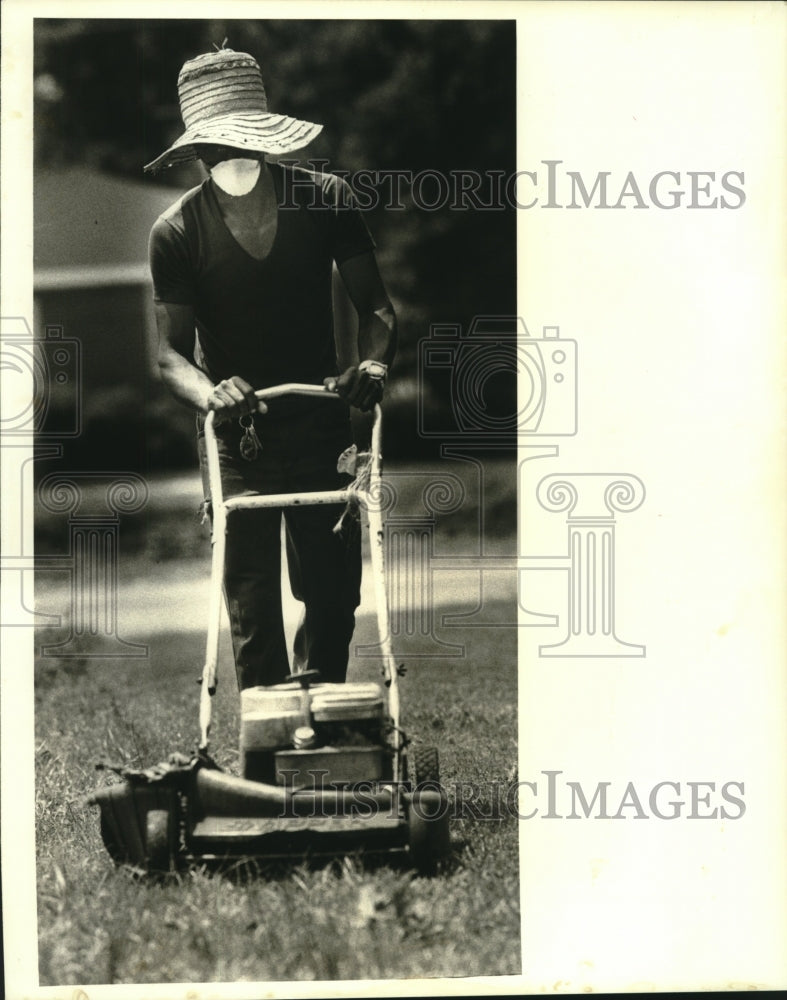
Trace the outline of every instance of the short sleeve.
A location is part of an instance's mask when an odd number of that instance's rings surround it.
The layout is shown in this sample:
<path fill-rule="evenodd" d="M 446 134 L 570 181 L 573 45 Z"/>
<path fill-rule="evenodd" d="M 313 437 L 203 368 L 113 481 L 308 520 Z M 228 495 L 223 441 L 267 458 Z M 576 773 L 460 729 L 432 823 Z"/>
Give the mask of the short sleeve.
<path fill-rule="evenodd" d="M 354 256 L 375 250 L 375 243 L 368 229 L 351 187 L 347 181 L 335 175 L 326 174 L 328 198 L 332 213 L 332 254 L 335 261 L 340 263 Z"/>
<path fill-rule="evenodd" d="M 188 250 L 185 233 L 173 226 L 167 219 L 160 217 L 153 226 L 149 240 L 149 262 L 153 285 L 153 296 L 155 301 L 191 305 L 195 304 L 195 277 Z"/>

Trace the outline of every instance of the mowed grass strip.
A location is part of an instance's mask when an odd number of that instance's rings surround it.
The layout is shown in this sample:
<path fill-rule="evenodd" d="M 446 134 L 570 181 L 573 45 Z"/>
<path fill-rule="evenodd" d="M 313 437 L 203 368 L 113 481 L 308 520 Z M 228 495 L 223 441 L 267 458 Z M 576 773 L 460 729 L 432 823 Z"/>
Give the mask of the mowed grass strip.
<path fill-rule="evenodd" d="M 419 878 L 400 865 L 371 865 L 358 856 L 319 866 L 246 866 L 233 877 L 198 869 L 161 883 L 137 879 L 114 867 L 100 839 L 97 810 L 83 801 L 98 784 L 112 779 L 94 771 L 98 760 L 148 767 L 176 750 L 190 752 L 197 744 L 198 675 L 204 659 L 204 636 L 190 632 L 152 636 L 147 660 L 38 659 L 36 666 L 36 815 L 39 906 L 39 968 L 41 985 L 261 981 L 507 975 L 521 972 L 517 821 L 495 806 L 496 789 L 504 788 L 516 759 L 516 628 L 453 628 L 449 641 L 465 644 L 465 656 L 454 659 L 412 658 L 402 685 L 404 729 L 414 741 L 439 747 L 443 780 L 451 797 L 453 856 L 439 876 Z M 238 697 L 228 650 L 223 647 L 211 748 L 222 768 L 237 769 Z M 375 679 L 379 665 L 372 659 L 354 661 L 350 679 Z M 513 601 L 487 608 L 490 621 L 510 622 L 516 613 Z M 369 620 L 359 625 L 358 643 L 375 641 Z M 63 638 L 41 631 L 38 645 Z"/>

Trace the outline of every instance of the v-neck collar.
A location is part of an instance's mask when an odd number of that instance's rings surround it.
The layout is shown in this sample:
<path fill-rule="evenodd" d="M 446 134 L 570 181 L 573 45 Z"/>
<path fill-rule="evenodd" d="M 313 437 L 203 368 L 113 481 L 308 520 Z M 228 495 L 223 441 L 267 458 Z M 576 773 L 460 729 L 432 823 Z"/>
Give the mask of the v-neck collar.
<path fill-rule="evenodd" d="M 226 222 L 214 186 L 215 182 L 212 178 L 208 178 L 207 183 L 212 208 L 215 212 L 222 229 L 233 246 L 250 261 L 256 264 L 262 264 L 268 261 L 275 249 L 279 237 L 281 217 L 278 207 L 281 203 L 282 191 L 282 186 L 277 164 L 262 162 L 262 168 L 269 169 L 274 187 L 276 210 L 276 227 L 272 243 L 267 253 L 262 257 L 255 256 L 242 246 Z M 262 176 L 262 169 L 256 183 L 259 184 Z"/>

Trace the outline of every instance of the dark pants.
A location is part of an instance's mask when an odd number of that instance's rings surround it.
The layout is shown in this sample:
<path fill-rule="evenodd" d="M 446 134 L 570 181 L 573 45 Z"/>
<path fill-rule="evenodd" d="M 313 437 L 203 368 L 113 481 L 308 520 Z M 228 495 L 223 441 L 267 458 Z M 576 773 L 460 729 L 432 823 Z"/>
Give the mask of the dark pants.
<path fill-rule="evenodd" d="M 305 605 L 295 639 L 293 669 L 317 669 L 325 682 L 345 681 L 356 610 L 360 602 L 361 552 L 359 524 L 348 518 L 340 534 L 333 530 L 344 509 L 343 505 L 305 505 L 276 509 L 234 511 L 229 514 L 224 579 L 224 589 L 230 621 L 239 688 L 279 683 L 290 672 L 282 616 L 281 587 L 281 522 L 284 515 L 289 579 L 293 595 Z M 243 433 L 237 421 L 218 426 L 217 431 L 224 498 L 253 493 L 267 494 L 341 489 L 348 479 L 336 472 L 336 460 L 352 439 L 349 418 L 341 404 L 321 404 L 279 418 L 272 413 L 254 418 L 263 451 L 253 462 L 240 457 L 239 445 Z M 200 454 L 205 484 L 204 437 L 200 434 Z"/>

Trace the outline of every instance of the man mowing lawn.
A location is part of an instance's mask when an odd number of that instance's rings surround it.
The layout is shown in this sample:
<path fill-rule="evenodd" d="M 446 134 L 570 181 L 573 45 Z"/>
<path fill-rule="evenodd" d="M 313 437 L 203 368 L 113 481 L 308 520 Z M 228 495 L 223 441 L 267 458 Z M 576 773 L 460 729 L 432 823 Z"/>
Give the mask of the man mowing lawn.
<path fill-rule="evenodd" d="M 179 400 L 196 411 L 200 442 L 205 413 L 215 410 L 224 495 L 334 490 L 344 486 L 336 461 L 352 440 L 348 407 L 308 397 L 282 397 L 263 404 L 254 397 L 257 389 L 290 382 L 325 384 L 364 413 L 381 400 L 396 345 L 396 319 L 376 264 L 373 242 L 347 183 L 336 176 L 270 162 L 265 154 L 285 154 L 306 146 L 323 126 L 269 112 L 260 69 L 253 57 L 224 48 L 186 62 L 177 83 L 185 133 L 144 170 L 154 172 L 187 160 L 201 159 L 210 176 L 171 206 L 153 225 L 149 248 L 159 340 L 159 365 L 164 382 Z M 305 604 L 295 639 L 293 667 L 319 670 L 323 681 L 344 682 L 360 593 L 361 559 L 359 531 L 333 531 L 343 511 L 330 504 L 285 508 L 288 569 L 293 595 Z M 236 511 L 227 544 L 224 582 L 239 688 L 280 683 L 289 672 L 280 594 L 281 510 Z M 358 315 L 358 364 L 340 373 L 333 329 L 332 272 L 334 261 Z M 200 449 L 207 499 L 204 451 Z"/>

